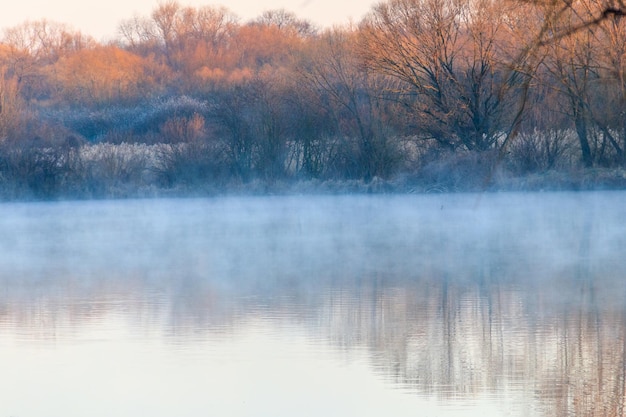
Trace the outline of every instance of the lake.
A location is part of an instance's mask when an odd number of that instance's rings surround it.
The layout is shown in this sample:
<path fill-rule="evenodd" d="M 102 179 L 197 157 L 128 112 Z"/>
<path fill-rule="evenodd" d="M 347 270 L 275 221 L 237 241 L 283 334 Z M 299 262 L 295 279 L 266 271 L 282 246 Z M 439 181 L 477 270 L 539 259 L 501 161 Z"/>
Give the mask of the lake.
<path fill-rule="evenodd" d="M 574 193 L 252 197 L 0 204 L 0 417 L 343 416 L 591 416 L 624 416 L 626 389 L 626 192 Z"/>

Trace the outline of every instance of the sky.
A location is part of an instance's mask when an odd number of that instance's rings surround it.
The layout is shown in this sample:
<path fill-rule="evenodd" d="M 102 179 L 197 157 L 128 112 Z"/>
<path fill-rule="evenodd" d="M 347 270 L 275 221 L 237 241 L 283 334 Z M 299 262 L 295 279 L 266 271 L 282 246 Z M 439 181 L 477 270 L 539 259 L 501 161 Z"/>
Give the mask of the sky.
<path fill-rule="evenodd" d="M 147 16 L 159 4 L 159 0 L 9 0 L 3 6 L 0 15 L 0 30 L 8 28 L 29 21 L 44 19 L 67 24 L 99 40 L 107 40 L 116 36 L 119 23 L 136 15 Z M 180 5 L 199 6 L 207 5 L 225 6 L 245 21 L 256 17 L 266 10 L 283 8 L 322 27 L 347 23 L 351 21 L 357 22 L 370 10 L 371 6 L 379 2 L 374 0 L 179 0 Z"/>

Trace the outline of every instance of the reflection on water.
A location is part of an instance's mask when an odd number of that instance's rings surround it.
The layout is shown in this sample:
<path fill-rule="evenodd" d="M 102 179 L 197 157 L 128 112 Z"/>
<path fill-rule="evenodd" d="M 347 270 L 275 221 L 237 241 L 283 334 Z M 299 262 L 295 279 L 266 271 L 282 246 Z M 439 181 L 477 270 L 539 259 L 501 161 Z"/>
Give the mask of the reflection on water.
<path fill-rule="evenodd" d="M 365 416 L 464 415 L 478 411 L 485 416 L 624 416 L 626 380 L 626 258 L 622 253 L 626 243 L 626 193 L 565 194 L 263 198 L 12 204 L 0 207 L 0 416 L 283 416 L 358 415 Z"/>

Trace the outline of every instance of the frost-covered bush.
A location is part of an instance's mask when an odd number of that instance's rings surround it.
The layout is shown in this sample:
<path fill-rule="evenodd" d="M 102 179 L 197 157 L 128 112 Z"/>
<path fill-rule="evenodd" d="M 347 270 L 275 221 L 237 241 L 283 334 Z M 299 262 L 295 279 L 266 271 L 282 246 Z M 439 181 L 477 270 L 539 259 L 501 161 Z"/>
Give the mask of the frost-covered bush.
<path fill-rule="evenodd" d="M 207 103 L 187 96 L 179 96 L 162 99 L 157 98 L 130 105 L 121 104 L 101 107 L 96 109 L 85 107 L 45 108 L 39 109 L 40 117 L 50 123 L 63 125 L 72 131 L 92 142 L 111 142 L 115 143 L 130 142 L 168 142 L 173 140 L 160 134 L 160 130 L 171 120 L 179 120 L 189 121 L 190 126 L 185 128 L 190 132 L 187 137 L 197 135 L 198 125 L 202 123 L 198 120 L 207 113 Z M 174 138 L 174 142 L 182 140 Z"/>
<path fill-rule="evenodd" d="M 40 140 L 34 140 L 29 142 L 15 143 L 2 143 L 0 151 L 0 182 L 2 186 L 2 197 L 6 198 L 15 197 L 27 197 L 48 198 L 56 196 L 63 190 L 71 187 L 78 164 L 77 149 L 69 146 L 53 146 Z"/>
<path fill-rule="evenodd" d="M 227 161 L 224 149 L 218 143 L 198 142 L 183 143 L 160 147 L 157 152 L 154 172 L 159 185 L 167 187 L 178 186 L 191 186 L 212 187 L 222 184 L 231 179 L 232 171 Z"/>
<path fill-rule="evenodd" d="M 197 99 L 186 96 L 179 96 L 177 97 L 171 97 L 161 100 L 154 100 L 149 103 L 135 120 L 133 128 L 133 133 L 138 134 L 144 134 L 151 131 L 157 131 L 170 120 L 175 119 L 185 119 L 189 120 L 199 116 L 203 117 L 207 114 L 208 108 L 206 103 Z"/>
<path fill-rule="evenodd" d="M 572 130 L 545 130 L 541 131 L 537 130 L 519 135 L 512 141 L 508 148 L 507 158 L 508 164 L 512 171 L 518 174 L 524 174 L 533 173 L 568 167 L 575 158 L 574 153 L 578 154 L 578 147 L 576 133 Z"/>
<path fill-rule="evenodd" d="M 57 109 L 51 109 L 49 108 L 40 110 L 40 115 L 42 119 L 52 123 L 63 125 L 92 142 L 99 140 L 110 132 L 115 131 L 130 131 L 138 117 L 140 117 L 141 107 L 108 106 L 100 109 L 92 109 L 85 107 L 76 108 L 76 107 Z"/>
<path fill-rule="evenodd" d="M 215 144 L 200 142 L 173 144 L 117 144 L 107 143 L 55 146 L 45 142 L 36 141 L 28 143 L 11 144 L 3 143 L 0 150 L 0 198 L 30 197 L 41 198 L 72 197 L 120 197 L 138 195 L 154 195 L 158 190 L 177 189 L 189 191 L 216 189 L 230 180 L 229 168 L 225 160 L 223 151 Z"/>
<path fill-rule="evenodd" d="M 402 166 L 404 156 L 401 151 L 400 139 L 383 136 L 374 136 L 369 139 L 341 137 L 327 141 L 327 153 L 325 167 L 325 178 L 329 178 L 348 180 L 362 180 L 369 181 L 375 177 L 388 178 L 395 174 L 400 166 Z"/>
<path fill-rule="evenodd" d="M 84 146 L 80 150 L 80 156 L 84 169 L 84 177 L 91 182 L 102 186 L 116 184 L 132 184 L 138 186 L 146 185 L 150 180 L 149 175 L 156 165 L 159 145 L 133 144 L 122 143 L 122 144 L 101 143 Z"/>
<path fill-rule="evenodd" d="M 425 191 L 441 192 L 460 191 L 472 191 L 488 189 L 495 181 L 501 172 L 502 168 L 497 150 L 486 152 L 458 152 L 439 153 L 436 158 L 425 161 L 417 173 L 416 180 Z"/>

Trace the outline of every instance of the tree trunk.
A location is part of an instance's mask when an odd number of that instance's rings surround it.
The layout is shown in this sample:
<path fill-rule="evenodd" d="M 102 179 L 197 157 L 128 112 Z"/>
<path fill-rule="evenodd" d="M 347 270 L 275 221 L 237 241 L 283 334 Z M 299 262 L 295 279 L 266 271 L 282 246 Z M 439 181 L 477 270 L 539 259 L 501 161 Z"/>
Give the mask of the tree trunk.
<path fill-rule="evenodd" d="M 587 123 L 584 117 L 579 110 L 574 117 L 576 130 L 581 148 L 582 159 L 583 165 L 587 168 L 591 168 L 593 165 L 593 159 L 587 133 Z"/>

